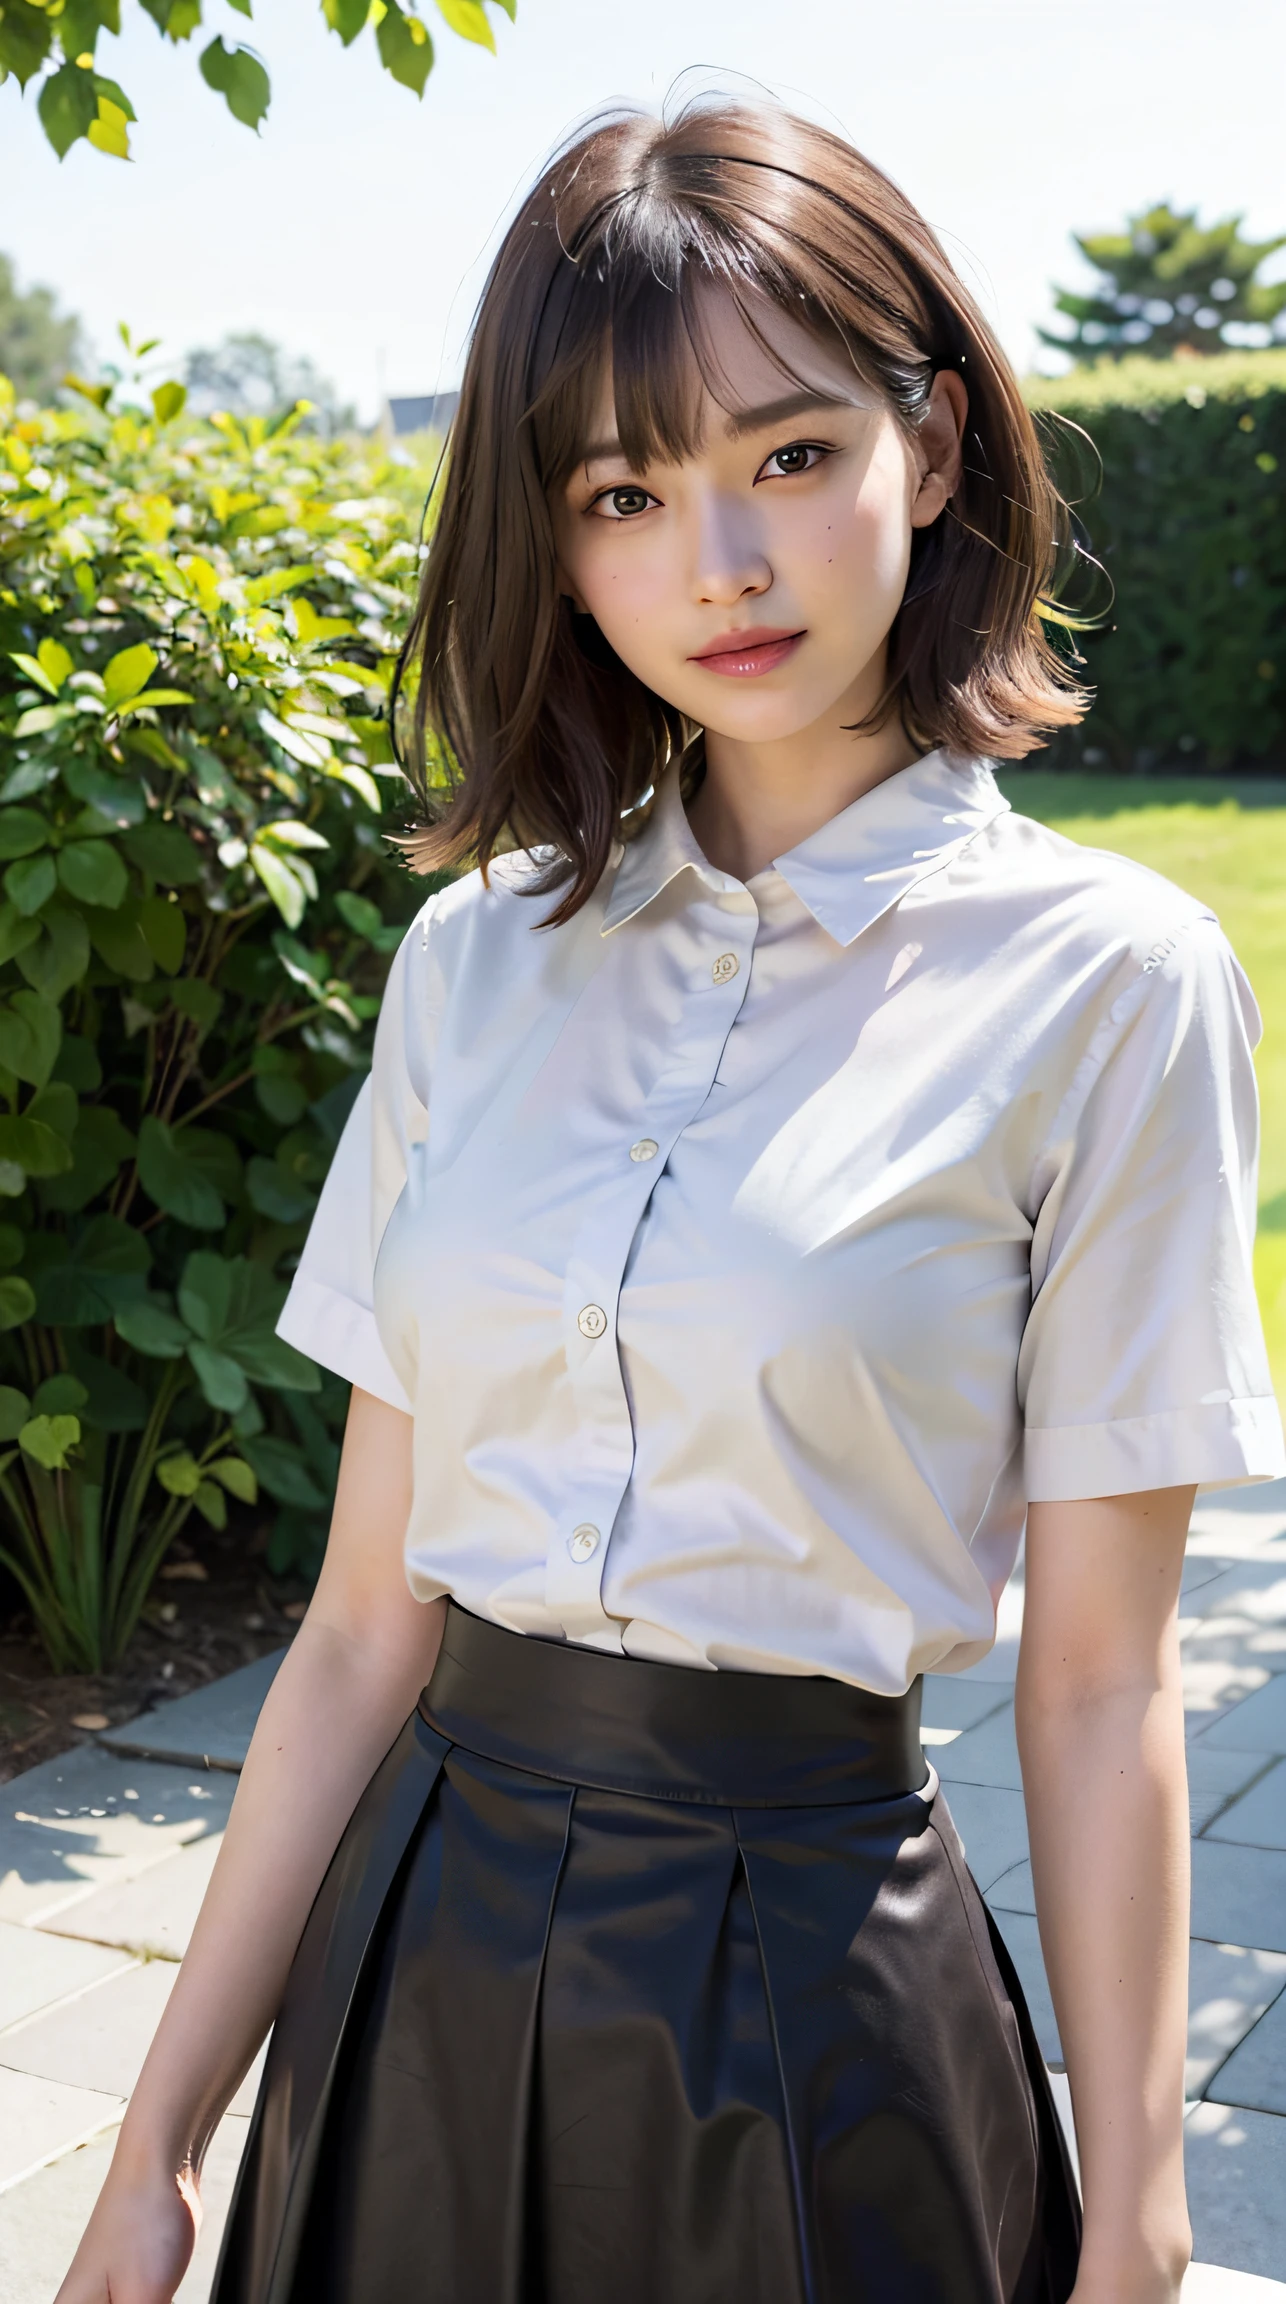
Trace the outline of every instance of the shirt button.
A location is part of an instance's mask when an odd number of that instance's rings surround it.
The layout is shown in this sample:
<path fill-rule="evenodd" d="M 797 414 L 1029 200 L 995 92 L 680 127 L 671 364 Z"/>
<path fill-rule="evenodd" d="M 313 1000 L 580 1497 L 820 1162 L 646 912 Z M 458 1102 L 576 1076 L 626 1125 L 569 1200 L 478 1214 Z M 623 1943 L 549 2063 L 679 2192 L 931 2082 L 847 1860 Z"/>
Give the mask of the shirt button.
<path fill-rule="evenodd" d="M 739 970 L 739 961 L 736 955 L 730 952 L 725 952 L 718 957 L 713 964 L 711 972 L 713 981 L 717 984 L 722 984 L 731 980 Z"/>
<path fill-rule="evenodd" d="M 574 1561 L 583 1562 L 592 1557 L 600 1544 L 600 1532 L 596 1526 L 587 1523 L 579 1525 L 568 1540 L 567 1550 Z"/>
<path fill-rule="evenodd" d="M 607 1317 L 599 1305 L 589 1304 L 579 1312 L 577 1324 L 582 1334 L 589 1339 L 596 1339 L 602 1336 L 607 1326 Z"/>
<path fill-rule="evenodd" d="M 657 1141 L 647 1136 L 633 1143 L 630 1149 L 630 1157 L 633 1162 L 646 1162 L 654 1157 L 660 1149 Z"/>

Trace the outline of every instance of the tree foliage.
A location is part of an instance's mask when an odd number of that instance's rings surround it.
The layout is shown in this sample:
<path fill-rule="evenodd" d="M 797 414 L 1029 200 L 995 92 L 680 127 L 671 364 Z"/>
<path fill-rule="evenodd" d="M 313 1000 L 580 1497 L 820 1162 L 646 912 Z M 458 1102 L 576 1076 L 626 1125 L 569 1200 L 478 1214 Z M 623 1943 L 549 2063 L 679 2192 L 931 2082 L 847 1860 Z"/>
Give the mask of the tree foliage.
<path fill-rule="evenodd" d="M 1070 333 L 1039 332 L 1043 342 L 1083 363 L 1141 353 L 1165 359 L 1179 350 L 1212 354 L 1236 342 L 1266 345 L 1279 336 L 1286 307 L 1286 282 L 1267 286 L 1255 277 L 1269 257 L 1286 245 L 1286 233 L 1260 242 L 1243 238 L 1240 215 L 1206 228 L 1198 224 L 1196 211 L 1179 212 L 1162 202 L 1128 219 L 1125 231 L 1075 237 L 1077 247 L 1102 277 L 1088 293 L 1056 289 L 1055 308 L 1074 324 Z"/>
<path fill-rule="evenodd" d="M 68 368 L 76 366 L 80 344 L 80 323 L 76 317 L 59 314 L 52 291 L 39 286 L 20 293 L 10 258 L 0 254 L 0 372 L 9 377 L 20 398 L 51 398 Z"/>
<path fill-rule="evenodd" d="M 111 406 L 111 386 L 86 387 L 83 407 L 18 417 L 9 386 L 0 387 L 0 1556 L 21 1585 L 55 1667 L 96 1670 L 121 1653 L 167 1546 L 191 1510 L 220 1525 L 230 1497 L 278 1504 L 275 1565 L 285 1565 L 324 1525 L 345 1392 L 274 1335 L 274 1320 L 337 1136 L 364 1071 L 387 960 L 423 891 L 390 856 L 384 829 L 403 815 L 384 717 L 393 653 L 417 566 L 416 522 L 365 449 L 302 436 L 293 420 L 189 418 L 182 384 L 161 384 L 147 412 Z"/>
<path fill-rule="evenodd" d="M 101 34 L 120 35 L 122 0 L 4 0 L 0 10 L 0 82 L 12 76 L 23 90 L 34 83 L 40 123 L 60 159 L 82 138 L 107 155 L 129 158 L 129 127 L 136 117 L 130 100 L 118 83 L 98 70 L 97 47 Z M 421 98 L 434 60 L 433 42 L 423 18 L 397 0 L 321 0 L 322 17 L 347 50 L 369 25 L 379 62 L 392 78 Z M 252 47 L 216 36 L 199 53 L 199 73 L 239 122 L 257 131 L 269 108 L 272 88 L 263 62 Z M 517 0 L 436 0 L 437 10 L 451 30 L 466 40 L 493 50 L 496 43 L 487 5 L 497 6 L 513 19 Z M 137 0 L 163 37 L 177 45 L 191 40 L 203 23 L 203 0 Z M 228 0 L 240 15 L 252 17 L 252 0 Z"/>
<path fill-rule="evenodd" d="M 255 332 L 233 332 L 212 348 L 196 348 L 187 355 L 184 372 L 190 411 L 206 416 L 225 409 L 240 417 L 260 415 L 275 421 L 303 402 L 308 406 L 308 428 L 316 426 L 329 435 L 356 428 L 356 411 L 340 401 L 334 387 L 307 358 L 291 357 L 273 340 Z"/>

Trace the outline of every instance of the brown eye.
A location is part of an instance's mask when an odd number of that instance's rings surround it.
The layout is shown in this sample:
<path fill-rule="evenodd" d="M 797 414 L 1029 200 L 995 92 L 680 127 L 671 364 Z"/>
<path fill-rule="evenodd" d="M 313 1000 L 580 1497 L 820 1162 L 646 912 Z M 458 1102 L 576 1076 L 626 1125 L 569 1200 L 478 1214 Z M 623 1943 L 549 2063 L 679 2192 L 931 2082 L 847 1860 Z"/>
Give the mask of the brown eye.
<path fill-rule="evenodd" d="M 802 445 L 795 444 L 782 449 L 776 453 L 773 459 L 783 473 L 794 473 L 808 469 L 810 450 Z"/>
<path fill-rule="evenodd" d="M 637 486 L 622 486 L 609 491 L 605 497 L 599 499 L 597 508 L 606 511 L 620 519 L 631 518 L 648 509 L 654 500 L 646 490 Z"/>

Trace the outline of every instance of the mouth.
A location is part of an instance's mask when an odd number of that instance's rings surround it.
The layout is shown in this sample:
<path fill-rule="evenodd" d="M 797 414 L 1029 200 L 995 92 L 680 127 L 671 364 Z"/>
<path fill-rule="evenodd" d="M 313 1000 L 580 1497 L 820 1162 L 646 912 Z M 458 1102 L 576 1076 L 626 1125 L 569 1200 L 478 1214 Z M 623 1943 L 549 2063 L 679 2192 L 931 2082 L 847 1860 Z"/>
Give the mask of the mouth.
<path fill-rule="evenodd" d="M 688 659 L 708 670 L 735 678 L 752 678 L 774 670 L 791 656 L 806 636 L 804 630 L 754 627 L 725 634 Z"/>

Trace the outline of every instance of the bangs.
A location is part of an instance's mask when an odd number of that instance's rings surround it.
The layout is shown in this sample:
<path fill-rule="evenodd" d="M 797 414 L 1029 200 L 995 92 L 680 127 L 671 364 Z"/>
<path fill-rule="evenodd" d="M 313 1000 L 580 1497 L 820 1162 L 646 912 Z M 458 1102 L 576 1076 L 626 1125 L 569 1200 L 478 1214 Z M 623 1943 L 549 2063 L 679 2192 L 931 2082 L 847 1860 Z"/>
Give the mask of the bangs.
<path fill-rule="evenodd" d="M 896 715 L 918 748 L 1014 760 L 1084 713 L 1075 657 L 1061 646 L 1070 621 L 1050 601 L 1068 525 L 1013 371 L 929 226 L 891 180 L 838 136 L 784 112 L 719 102 L 692 106 L 665 123 L 617 113 L 590 125 L 552 158 L 506 233 L 478 310 L 415 619 L 400 664 L 412 693 L 399 720 L 406 766 L 425 815 L 411 846 L 420 868 L 435 871 L 519 845 L 541 860 L 529 886 L 557 893 L 551 922 L 571 917 L 599 885 L 625 821 L 662 771 L 700 736 L 673 703 L 645 687 L 568 597 L 558 564 L 550 498 L 596 445 L 609 374 L 619 447 L 634 470 L 693 457 L 709 403 L 743 413 L 720 327 L 730 305 L 787 390 L 814 391 L 779 317 L 846 365 L 913 432 L 926 407 L 935 372 L 955 370 L 969 394 L 960 481 L 945 511 L 912 534 L 908 583 L 887 641 L 887 686 L 869 724 Z"/>
<path fill-rule="evenodd" d="M 903 418 L 913 420 L 927 402 L 933 366 L 914 346 L 872 345 L 838 284 L 806 245 L 788 246 L 745 213 L 728 214 L 727 186 L 721 212 L 712 211 L 708 192 L 701 202 L 650 186 L 618 197 L 589 219 L 554 283 L 532 362 L 530 419 L 538 465 L 547 488 L 559 487 L 595 447 L 604 376 L 611 372 L 617 442 L 631 469 L 684 461 L 700 451 L 703 393 L 733 417 L 741 411 L 738 392 L 712 342 L 708 319 L 712 298 L 727 299 L 748 334 L 788 385 L 809 391 L 814 381 L 794 366 L 761 325 L 765 306 L 780 312 L 825 348 L 848 359 L 856 380 L 891 401 Z"/>

